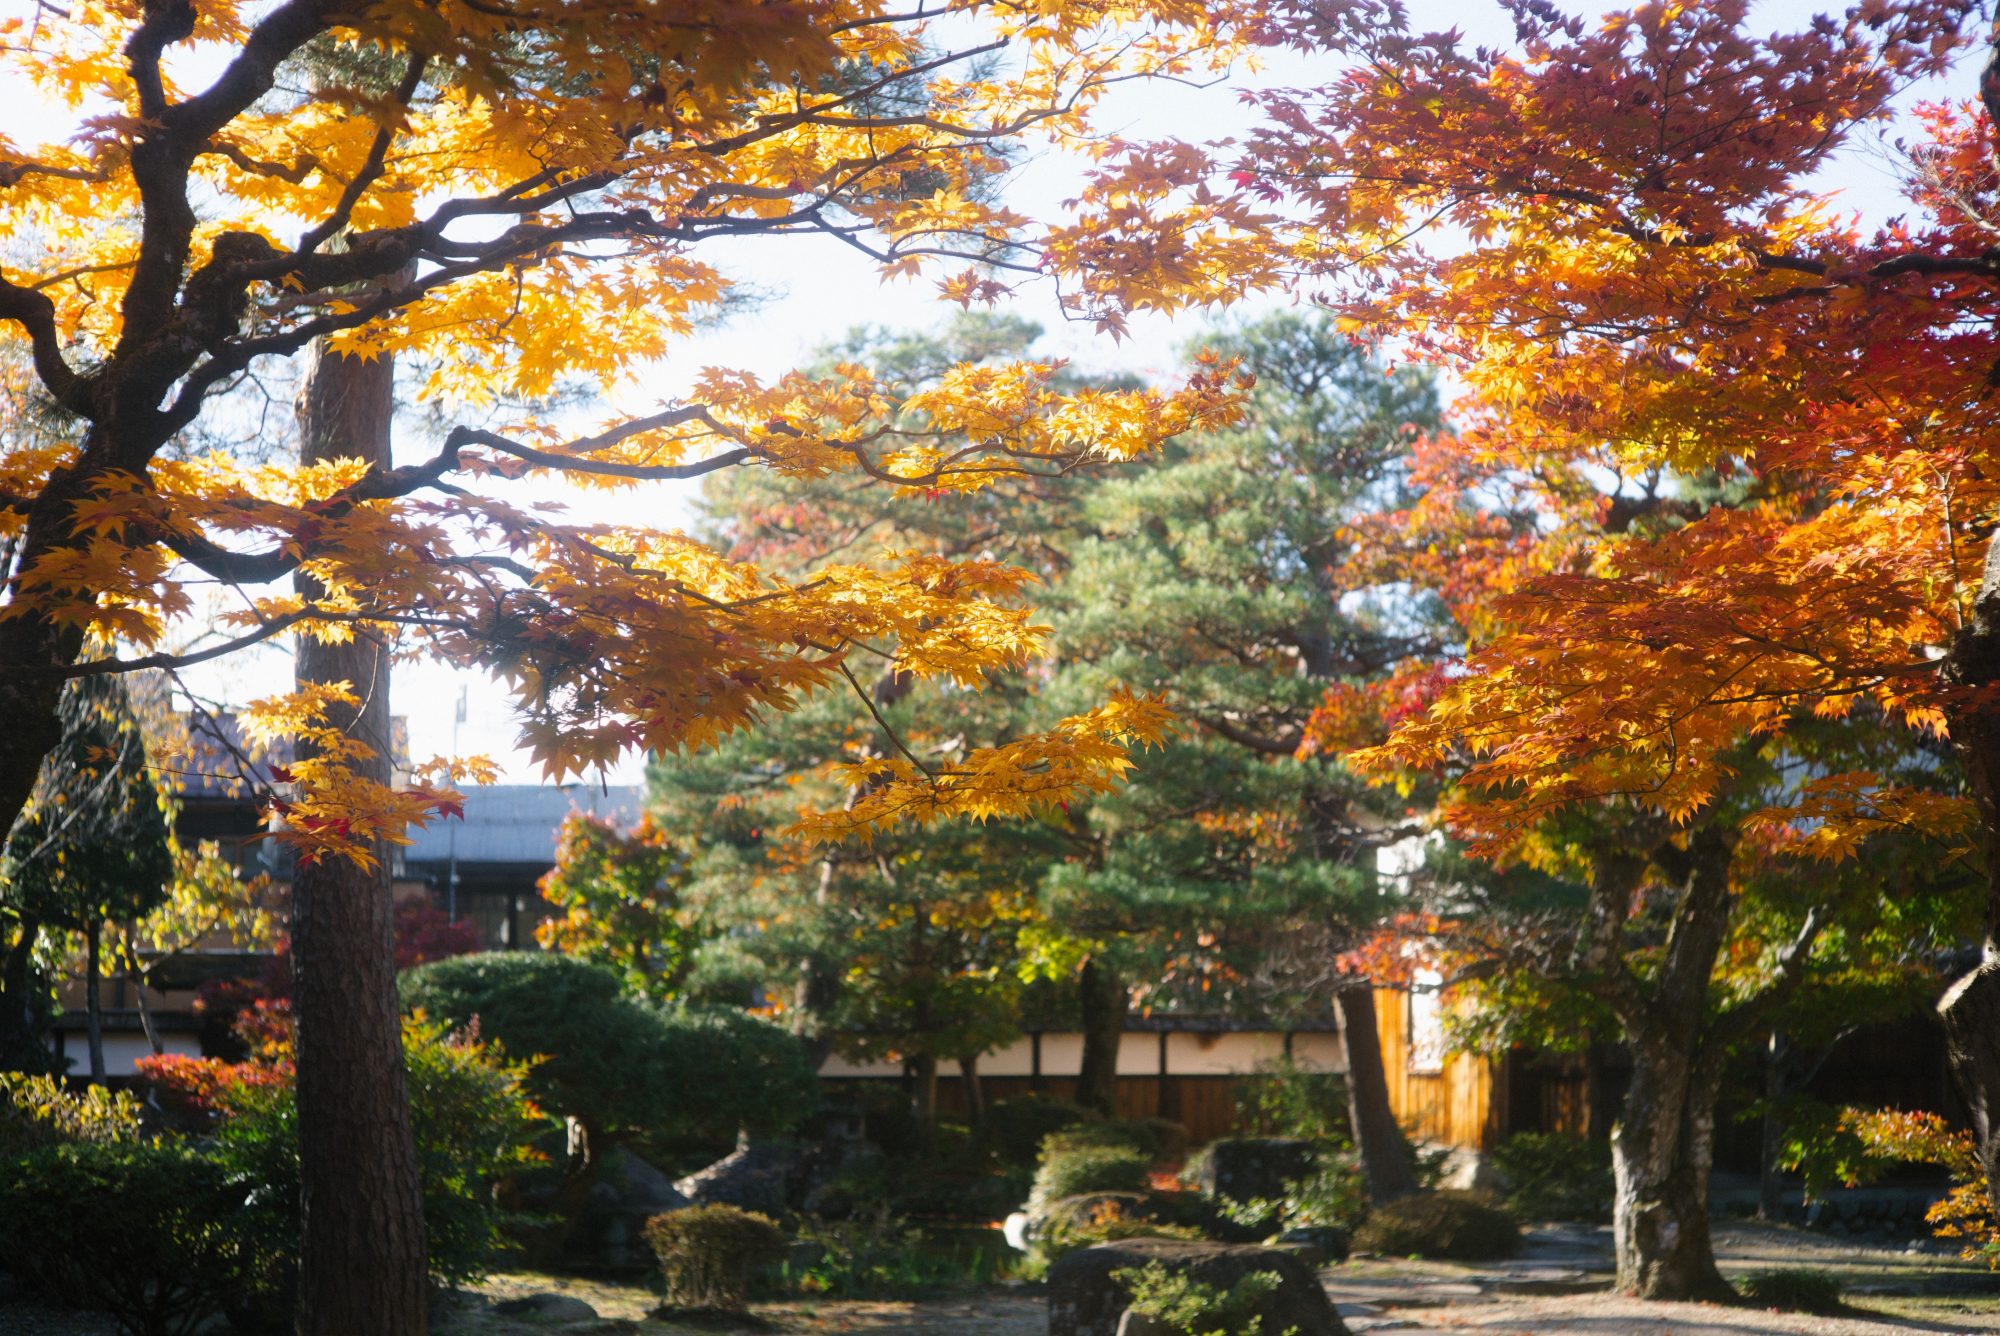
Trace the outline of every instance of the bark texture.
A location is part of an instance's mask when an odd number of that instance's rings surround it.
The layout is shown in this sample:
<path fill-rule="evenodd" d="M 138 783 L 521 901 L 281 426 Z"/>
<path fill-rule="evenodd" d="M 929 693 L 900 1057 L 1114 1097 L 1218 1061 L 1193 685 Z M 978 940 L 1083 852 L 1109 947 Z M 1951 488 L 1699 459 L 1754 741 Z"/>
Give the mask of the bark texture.
<path fill-rule="evenodd" d="M 1124 981 L 1107 962 L 1094 957 L 1086 961 L 1079 974 L 1079 999 L 1083 1037 L 1083 1047 L 1075 1101 L 1108 1117 L 1116 1117 L 1117 1060 L 1129 1006 L 1129 993 Z"/>
<path fill-rule="evenodd" d="M 1346 1060 L 1350 1126 L 1371 1203 L 1382 1204 L 1413 1195 L 1418 1189 L 1412 1156 L 1391 1107 L 1382 1057 L 1372 988 L 1363 982 L 1341 987 L 1334 996 Z"/>
<path fill-rule="evenodd" d="M 292 955 L 298 1035 L 297 1080 L 303 1219 L 298 1336 L 422 1336 L 429 1324 L 426 1242 L 415 1145 L 410 1130 L 393 961 L 391 897 L 385 848 L 370 871 L 341 858 L 299 866 L 292 884 Z M 309 364 L 298 404 L 304 462 L 358 456 L 388 466 L 393 370 L 387 357 L 370 362 L 321 352 Z M 303 682 L 347 682 L 363 702 L 338 722 L 375 752 L 374 778 L 387 782 L 392 761 L 387 646 L 364 634 L 343 645 L 301 644 L 297 658 L 297 677 Z M 298 587 L 309 598 L 323 591 L 303 574 Z"/>

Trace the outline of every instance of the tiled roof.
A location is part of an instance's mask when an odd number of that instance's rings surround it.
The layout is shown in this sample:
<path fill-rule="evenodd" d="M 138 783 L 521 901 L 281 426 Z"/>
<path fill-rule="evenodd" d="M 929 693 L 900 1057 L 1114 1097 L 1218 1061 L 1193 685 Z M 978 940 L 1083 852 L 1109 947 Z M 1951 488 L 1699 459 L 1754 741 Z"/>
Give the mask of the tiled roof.
<path fill-rule="evenodd" d="M 559 826 L 572 810 L 592 812 L 628 826 L 636 822 L 642 810 L 643 789 L 638 786 L 615 786 L 607 789 L 591 784 L 566 785 L 501 785 L 465 788 L 464 820 L 444 819 L 410 832 L 414 840 L 402 851 L 404 866 L 446 862 L 454 849 L 460 865 L 490 863 L 553 865 Z"/>

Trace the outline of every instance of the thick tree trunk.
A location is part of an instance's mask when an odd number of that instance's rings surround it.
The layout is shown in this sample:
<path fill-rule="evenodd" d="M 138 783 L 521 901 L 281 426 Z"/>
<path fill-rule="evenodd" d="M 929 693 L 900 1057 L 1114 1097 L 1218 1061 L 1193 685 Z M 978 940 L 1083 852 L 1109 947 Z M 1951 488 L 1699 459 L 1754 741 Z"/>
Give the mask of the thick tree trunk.
<path fill-rule="evenodd" d="M 35 1010 L 31 996 L 34 954 L 40 941 L 41 921 L 31 916 L 20 921 L 17 929 L 19 936 L 0 964 L 0 1070 L 46 1071 L 52 1063 L 34 1023 Z"/>
<path fill-rule="evenodd" d="M 393 960 L 392 915 L 386 848 L 379 848 L 380 862 L 370 871 L 339 857 L 300 863 L 293 880 L 292 925 L 293 996 L 297 1020 L 297 1087 L 303 1220 L 298 1325 L 299 1336 L 419 1336 L 427 1330 L 428 1280 L 421 1190 L 408 1113 Z M 351 359 L 320 351 L 308 367 L 299 405 L 304 462 L 359 456 L 386 467 L 393 400 L 391 361 Z M 296 659 L 299 682 L 347 682 L 363 703 L 337 722 L 375 752 L 371 777 L 387 783 L 392 762 L 387 645 L 362 633 L 349 644 L 301 643 Z M 323 591 L 303 574 L 297 584 L 307 598 Z"/>
<path fill-rule="evenodd" d="M 1350 1126 L 1371 1203 L 1379 1205 L 1412 1195 L 1418 1190 L 1412 1155 L 1391 1107 L 1380 1045 L 1372 988 L 1364 982 L 1343 987 L 1334 994 L 1346 1062 Z"/>
<path fill-rule="evenodd" d="M 1988 885 L 1982 964 L 1947 990 L 1938 1007 L 1954 1078 L 1968 1106 L 1986 1176 L 1988 1202 L 2000 1216 L 2000 699 L 2000 552 L 2000 541 L 1990 542 L 1972 615 L 1956 637 L 1943 665 L 1946 681 L 1968 690 L 1966 703 L 1951 713 L 1950 735 L 1961 760 L 1981 821 Z M 1990 110 L 2000 114 L 2000 41 L 1996 43 L 1982 88 Z"/>
<path fill-rule="evenodd" d="M 106 1074 L 103 1039 L 102 1001 L 100 988 L 102 923 L 93 921 L 86 930 L 85 992 L 89 1071 L 92 1081 L 102 1081 Z"/>
<path fill-rule="evenodd" d="M 1720 1053 L 1697 1056 L 1670 1044 L 1634 1040 L 1634 1073 L 1612 1140 L 1615 1181 L 1614 1226 L 1617 1289 L 1640 1298 L 1726 1302 L 1735 1295 L 1716 1267 L 1708 1221 L 1707 1188 L 1713 1153 L 1713 1128 L 1722 1061 Z"/>
<path fill-rule="evenodd" d="M 1117 1061 L 1129 1005 L 1129 994 L 1124 982 L 1106 962 L 1094 957 L 1086 961 L 1079 974 L 1079 999 L 1083 1036 L 1083 1048 L 1075 1102 L 1106 1116 L 1115 1117 L 1117 1109 Z"/>

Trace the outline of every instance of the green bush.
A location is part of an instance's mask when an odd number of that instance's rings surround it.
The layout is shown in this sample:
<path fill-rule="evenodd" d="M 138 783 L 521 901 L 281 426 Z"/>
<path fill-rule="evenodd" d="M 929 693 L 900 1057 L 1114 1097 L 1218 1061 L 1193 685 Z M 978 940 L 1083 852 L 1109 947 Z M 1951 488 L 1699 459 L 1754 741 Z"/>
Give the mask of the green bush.
<path fill-rule="evenodd" d="M 130 1142 L 140 1139 L 142 1106 L 132 1093 L 93 1085 L 71 1092 L 58 1077 L 0 1073 L 0 1158 L 11 1158 L 35 1149 L 61 1144 Z"/>
<path fill-rule="evenodd" d="M 1045 1139 L 1053 1132 L 1097 1120 L 1099 1115 L 1072 1102 L 1031 1095 L 1013 1099 L 996 1101 L 988 1110 L 980 1131 L 982 1139 L 1005 1164 L 1030 1165 L 1036 1162 Z"/>
<path fill-rule="evenodd" d="M 916 1299 L 945 1288 L 991 1284 L 1010 1260 L 1001 1248 L 972 1246 L 934 1247 L 921 1230 L 883 1204 L 842 1221 L 805 1220 L 800 1227 L 800 1239 L 814 1255 L 805 1266 L 786 1269 L 784 1278 L 790 1288 L 802 1293 L 853 1299 Z"/>
<path fill-rule="evenodd" d="M 1198 1227 L 1155 1219 L 1148 1212 L 1128 1210 L 1125 1203 L 1112 1200 L 1098 1203 L 1084 1215 L 1060 1212 L 1050 1219 L 1041 1237 L 1036 1240 L 1032 1250 L 1038 1262 L 1045 1266 L 1072 1252 L 1101 1243 L 1136 1238 L 1160 1238 L 1199 1240 L 1205 1237 Z"/>
<path fill-rule="evenodd" d="M 1609 1146 L 1580 1137 L 1520 1132 L 1504 1140 L 1492 1151 L 1492 1163 L 1510 1184 L 1506 1196 L 1508 1206 L 1520 1218 L 1532 1220 L 1559 1220 L 1601 1222 L 1610 1220 L 1614 1189 Z"/>
<path fill-rule="evenodd" d="M 1350 1142 L 1346 1075 L 1302 1066 L 1287 1057 L 1260 1064 L 1235 1086 L 1237 1120 L 1234 1136 L 1242 1138 L 1295 1138 L 1335 1147 L 1346 1147 Z"/>
<path fill-rule="evenodd" d="M 646 1224 L 645 1237 L 662 1266 L 667 1303 L 678 1308 L 740 1313 L 746 1310 L 752 1271 L 779 1258 L 784 1251 L 785 1237 L 775 1222 L 762 1215 L 721 1204 L 685 1208 L 653 1217 Z"/>
<path fill-rule="evenodd" d="M 1367 1211 L 1366 1184 L 1355 1156 L 1328 1152 L 1321 1155 L 1312 1172 L 1302 1178 L 1287 1182 L 1284 1196 L 1274 1199 L 1255 1198 L 1247 1201 L 1222 1200 L 1222 1210 L 1232 1221 L 1249 1227 L 1274 1231 L 1299 1227 L 1330 1228 L 1351 1232 Z"/>
<path fill-rule="evenodd" d="M 285 1264 L 284 1239 L 266 1233 L 267 1216 L 253 1200 L 254 1187 L 223 1162 L 178 1145 L 111 1141 L 50 1146 L 0 1161 L 0 1252 L 8 1266 L 67 1305 L 109 1313 L 130 1336 L 190 1336 L 231 1304 L 245 1287 L 265 1285 Z"/>
<path fill-rule="evenodd" d="M 1124 1146 L 1078 1147 L 1052 1155 L 1040 1165 L 1030 1193 L 1031 1207 L 1090 1192 L 1144 1191 L 1149 1185 L 1150 1157 Z"/>
<path fill-rule="evenodd" d="M 1186 1336 L 1262 1336 L 1262 1319 L 1254 1310 L 1281 1282 L 1277 1274 L 1252 1271 L 1240 1277 L 1227 1292 L 1158 1261 L 1141 1268 L 1115 1270 L 1111 1277 L 1129 1291 L 1128 1309 Z"/>
<path fill-rule="evenodd" d="M 1824 1315 L 1838 1314 L 1846 1310 L 1840 1280 L 1830 1273 L 1811 1269 L 1780 1269 L 1747 1275 L 1738 1282 L 1746 1299 L 1762 1307 Z"/>
<path fill-rule="evenodd" d="M 1520 1232 L 1513 1218 L 1490 1199 L 1479 1194 L 1459 1191 L 1424 1192 L 1374 1208 L 1354 1236 L 1355 1248 L 1387 1256 L 1407 1256 L 1470 1261 L 1490 1260 L 1514 1255 L 1520 1244 Z"/>
<path fill-rule="evenodd" d="M 477 1021 L 480 1032 L 518 1058 L 536 1059 L 529 1086 L 548 1108 L 581 1120 L 593 1133 L 646 1133 L 667 1138 L 744 1127 L 761 1136 L 783 1133 L 812 1112 L 818 1101 L 817 1080 L 800 1041 L 771 1023 L 735 1010 L 653 1005 L 627 993 L 617 975 L 605 968 L 563 955 L 539 952 L 490 952 L 439 960 L 405 972 L 398 979 L 404 1006 L 461 1027 Z"/>
<path fill-rule="evenodd" d="M 1102 1121 L 1074 1125 L 1049 1134 L 1043 1141 L 1039 1158 L 1043 1161 L 1082 1150 L 1105 1148 L 1124 1148 L 1144 1156 L 1150 1165 L 1161 1157 L 1158 1131 L 1141 1121 Z"/>

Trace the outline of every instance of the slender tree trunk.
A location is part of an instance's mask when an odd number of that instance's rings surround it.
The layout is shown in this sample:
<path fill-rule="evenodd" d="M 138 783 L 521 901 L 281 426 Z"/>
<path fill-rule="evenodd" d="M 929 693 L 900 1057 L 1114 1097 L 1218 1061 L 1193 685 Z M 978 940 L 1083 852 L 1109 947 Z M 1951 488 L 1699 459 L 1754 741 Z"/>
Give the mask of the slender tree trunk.
<path fill-rule="evenodd" d="M 1780 1195 L 1782 1190 L 1777 1162 L 1784 1132 L 1778 1105 L 1787 1092 L 1786 1069 L 1789 1058 L 1789 1043 L 1784 1035 L 1774 1032 L 1767 1041 L 1764 1068 L 1764 1110 L 1761 1118 L 1759 1180 L 1757 1218 L 1764 1221 L 1776 1221 L 1781 1213 Z"/>
<path fill-rule="evenodd" d="M 1735 1295 L 1716 1267 L 1709 1226 L 1707 1194 L 1722 1054 L 1696 1054 L 1650 1037 L 1634 1040 L 1634 1074 L 1612 1140 L 1615 1182 L 1614 1227 L 1617 1289 L 1639 1298 L 1727 1302 Z"/>
<path fill-rule="evenodd" d="M 424 1218 L 415 1149 L 409 1123 L 394 970 L 388 849 L 379 847 L 380 862 L 370 871 L 340 857 L 301 863 L 294 875 L 292 909 L 293 996 L 297 1020 L 297 1089 L 303 1217 L 298 1336 L 420 1336 L 427 1330 L 428 1288 Z M 357 455 L 386 468 L 393 401 L 391 360 L 363 361 L 315 349 L 298 402 L 304 463 Z M 299 683 L 346 681 L 363 704 L 337 715 L 335 721 L 376 753 L 363 767 L 379 782 L 389 781 L 392 755 L 388 701 L 388 647 L 368 633 L 344 645 L 301 641 L 296 660 Z M 297 584 L 307 598 L 324 592 L 303 574 Z"/>
<path fill-rule="evenodd" d="M 1418 1189 L 1411 1152 L 1391 1107 L 1381 1050 L 1372 988 L 1364 981 L 1340 988 L 1334 995 L 1346 1061 L 1350 1126 L 1371 1202 L 1378 1205 L 1413 1195 Z"/>
<path fill-rule="evenodd" d="M 961 1080 L 966 1100 L 969 1123 L 976 1128 L 985 1121 L 986 1108 L 982 1082 L 978 1069 L 978 1054 L 959 1058 L 958 1064 Z"/>
<path fill-rule="evenodd" d="M 911 1079 L 911 1110 L 928 1139 L 935 1128 L 937 1111 L 938 1061 L 934 1053 L 925 1051 L 914 1054 L 909 1061 Z"/>
<path fill-rule="evenodd" d="M 102 1081 L 106 1074 L 103 1040 L 102 1000 L 100 987 L 102 923 L 94 920 L 86 928 L 85 992 L 89 1069 L 92 1081 Z"/>
<path fill-rule="evenodd" d="M 1083 1049 L 1075 1102 L 1108 1117 L 1117 1115 L 1117 1061 L 1129 1006 L 1129 994 L 1124 982 L 1109 965 L 1095 956 L 1084 963 L 1079 976 L 1079 996 L 1083 1035 Z"/>

